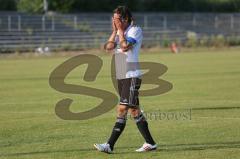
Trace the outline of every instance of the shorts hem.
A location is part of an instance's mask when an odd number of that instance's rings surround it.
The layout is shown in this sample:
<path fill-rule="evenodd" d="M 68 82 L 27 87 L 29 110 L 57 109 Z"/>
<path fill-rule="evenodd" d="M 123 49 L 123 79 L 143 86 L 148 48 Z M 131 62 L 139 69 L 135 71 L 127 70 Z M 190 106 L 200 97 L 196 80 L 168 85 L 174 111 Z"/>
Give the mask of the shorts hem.
<path fill-rule="evenodd" d="M 121 102 L 118 104 L 123 105 L 130 107 L 138 107 L 140 105 L 135 105 L 127 103 L 121 103 Z"/>

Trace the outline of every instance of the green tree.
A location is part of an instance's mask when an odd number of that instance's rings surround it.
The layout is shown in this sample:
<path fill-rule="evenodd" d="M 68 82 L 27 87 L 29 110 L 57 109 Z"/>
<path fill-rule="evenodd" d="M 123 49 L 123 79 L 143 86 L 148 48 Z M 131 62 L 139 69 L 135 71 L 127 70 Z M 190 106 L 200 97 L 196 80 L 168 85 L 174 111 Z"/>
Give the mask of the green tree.
<path fill-rule="evenodd" d="M 157 11 L 164 12 L 240 12 L 240 0 L 48 0 L 49 4 L 49 10 L 55 11 L 63 13 L 76 12 L 111 12 L 116 6 L 121 5 L 125 5 L 129 7 L 133 11 L 154 11 L 159 12 Z M 0 4 L 1 4 L 0 8 L 14 8 L 14 2 L 17 2 L 17 7 L 19 11 L 34 13 L 41 13 L 43 10 L 43 0 L 0 0 Z"/>
<path fill-rule="evenodd" d="M 17 4 L 17 10 L 22 12 L 35 13 L 42 13 L 43 11 L 43 0 L 19 0 Z"/>
<path fill-rule="evenodd" d="M 71 12 L 74 7 L 74 6 L 77 1 L 78 0 L 48 0 L 49 4 L 49 10 L 53 10 L 58 12 L 65 13 Z M 83 0 L 79 0 L 81 1 Z"/>

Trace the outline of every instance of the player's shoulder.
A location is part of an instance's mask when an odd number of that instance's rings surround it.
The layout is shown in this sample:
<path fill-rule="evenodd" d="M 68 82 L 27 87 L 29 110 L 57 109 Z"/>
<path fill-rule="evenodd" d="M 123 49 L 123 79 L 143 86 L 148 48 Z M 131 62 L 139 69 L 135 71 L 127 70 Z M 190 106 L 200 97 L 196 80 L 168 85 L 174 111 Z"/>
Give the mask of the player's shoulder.
<path fill-rule="evenodd" d="M 129 30 L 130 33 L 142 33 L 142 30 L 140 26 L 136 25 L 132 25 Z"/>

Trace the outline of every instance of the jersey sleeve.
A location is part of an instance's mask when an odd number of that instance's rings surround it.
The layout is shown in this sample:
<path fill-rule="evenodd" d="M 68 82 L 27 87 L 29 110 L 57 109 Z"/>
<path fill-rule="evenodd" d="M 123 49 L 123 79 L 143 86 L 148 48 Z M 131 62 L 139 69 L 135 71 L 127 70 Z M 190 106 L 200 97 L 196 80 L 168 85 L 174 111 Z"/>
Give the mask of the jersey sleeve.
<path fill-rule="evenodd" d="M 127 35 L 126 40 L 127 42 L 133 44 L 133 45 L 140 42 L 140 40 L 141 42 L 143 37 L 142 35 L 142 31 L 140 27 L 134 27 L 130 29 Z"/>

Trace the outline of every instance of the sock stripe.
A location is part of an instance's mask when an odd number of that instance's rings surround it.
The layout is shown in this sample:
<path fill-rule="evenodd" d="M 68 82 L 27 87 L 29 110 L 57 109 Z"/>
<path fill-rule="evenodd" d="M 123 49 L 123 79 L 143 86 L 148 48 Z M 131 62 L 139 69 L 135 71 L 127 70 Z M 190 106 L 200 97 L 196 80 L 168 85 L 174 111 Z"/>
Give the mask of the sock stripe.
<path fill-rule="evenodd" d="M 137 123 L 143 120 L 145 120 L 145 118 L 143 114 L 142 113 L 136 117 L 134 117 L 135 122 Z"/>
<path fill-rule="evenodd" d="M 126 124 L 126 118 L 117 117 L 117 121 L 116 122 L 124 124 L 125 122 Z"/>

